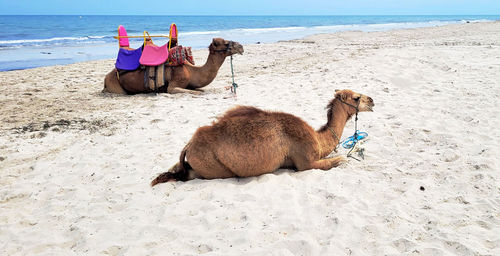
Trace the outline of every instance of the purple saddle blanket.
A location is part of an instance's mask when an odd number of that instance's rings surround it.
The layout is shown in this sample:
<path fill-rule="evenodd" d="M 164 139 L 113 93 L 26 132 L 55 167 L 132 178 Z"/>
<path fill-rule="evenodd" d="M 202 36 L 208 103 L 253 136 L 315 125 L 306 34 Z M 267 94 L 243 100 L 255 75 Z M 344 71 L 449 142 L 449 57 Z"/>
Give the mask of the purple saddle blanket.
<path fill-rule="evenodd" d="M 139 49 L 133 50 L 128 50 L 121 48 L 119 50 L 115 65 L 116 69 L 129 70 L 136 70 L 140 65 L 139 59 L 141 58 L 142 52 L 142 47 L 137 48 Z"/>

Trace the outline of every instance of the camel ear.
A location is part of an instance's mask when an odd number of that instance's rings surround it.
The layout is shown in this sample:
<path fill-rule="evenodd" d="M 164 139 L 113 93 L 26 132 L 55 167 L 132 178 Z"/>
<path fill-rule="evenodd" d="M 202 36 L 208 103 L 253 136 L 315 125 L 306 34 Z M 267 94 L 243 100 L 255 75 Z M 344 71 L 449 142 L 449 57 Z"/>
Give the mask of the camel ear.
<path fill-rule="evenodd" d="M 348 98 L 347 97 L 344 92 L 343 94 L 342 91 L 337 89 L 334 91 L 336 92 L 335 94 L 335 98 L 338 98 L 344 101 Z"/>
<path fill-rule="evenodd" d="M 216 39 L 214 37 L 212 43 L 214 46 L 218 46 L 218 43 Z"/>
<path fill-rule="evenodd" d="M 341 100 L 345 101 L 347 100 L 347 96 L 343 91 L 339 91 L 335 93 L 335 98 L 341 99 Z"/>
<path fill-rule="evenodd" d="M 335 92 L 334 97 L 336 98 L 340 98 L 340 94 L 338 89 L 336 89 Z"/>

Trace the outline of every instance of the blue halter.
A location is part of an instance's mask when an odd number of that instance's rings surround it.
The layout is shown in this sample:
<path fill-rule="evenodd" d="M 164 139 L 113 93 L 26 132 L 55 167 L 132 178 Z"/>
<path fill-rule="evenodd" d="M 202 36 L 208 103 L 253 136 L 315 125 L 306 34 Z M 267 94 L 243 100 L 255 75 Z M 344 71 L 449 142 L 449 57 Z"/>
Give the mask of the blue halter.
<path fill-rule="evenodd" d="M 345 139 L 342 145 L 345 149 L 350 149 L 354 147 L 357 142 L 361 140 L 366 138 L 368 135 L 369 134 L 365 132 L 361 132 L 358 130 L 357 129 L 353 135 Z"/>
<path fill-rule="evenodd" d="M 359 109 L 360 99 L 358 102 L 357 106 L 355 106 L 346 102 L 339 98 L 340 101 L 345 104 L 349 106 L 354 108 L 356 110 L 355 119 L 355 130 L 354 134 L 346 139 L 342 142 L 342 146 L 346 149 L 350 149 L 350 150 L 347 154 L 348 157 L 351 157 L 359 161 L 358 159 L 352 156 L 351 155 L 352 149 L 353 151 L 355 145 L 361 140 L 366 138 L 368 135 L 368 133 L 357 130 L 357 125 Z"/>

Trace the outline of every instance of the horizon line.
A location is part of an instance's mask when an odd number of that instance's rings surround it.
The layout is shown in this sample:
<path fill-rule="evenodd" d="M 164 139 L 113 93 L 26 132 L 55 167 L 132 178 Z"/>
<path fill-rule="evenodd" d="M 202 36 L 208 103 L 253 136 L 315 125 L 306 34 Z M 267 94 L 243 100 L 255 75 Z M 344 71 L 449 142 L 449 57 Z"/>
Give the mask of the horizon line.
<path fill-rule="evenodd" d="M 259 16 L 263 17 L 270 16 L 500 16 L 500 14 L 273 14 L 226 14 L 218 15 L 212 14 L 0 14 L 0 16 L 203 16 L 209 17 L 220 16 Z"/>

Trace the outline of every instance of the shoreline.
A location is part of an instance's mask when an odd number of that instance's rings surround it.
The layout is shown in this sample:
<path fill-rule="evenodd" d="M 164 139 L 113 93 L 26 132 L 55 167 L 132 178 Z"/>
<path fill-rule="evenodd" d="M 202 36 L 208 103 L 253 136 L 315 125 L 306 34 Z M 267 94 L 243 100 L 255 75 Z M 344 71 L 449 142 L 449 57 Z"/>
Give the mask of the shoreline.
<path fill-rule="evenodd" d="M 204 44 L 210 43 L 212 37 L 220 37 L 229 39 L 235 41 L 239 41 L 244 45 L 263 43 L 275 43 L 281 41 L 298 39 L 319 34 L 326 34 L 358 30 L 366 32 L 386 31 L 439 26 L 444 26 L 452 24 L 461 24 L 483 22 L 498 22 L 498 20 L 465 20 L 457 21 L 438 20 L 422 22 L 423 21 L 387 23 L 361 24 L 353 24 L 333 25 L 310 27 L 300 27 L 252 28 L 247 28 L 222 31 L 188 32 L 182 33 L 188 37 L 182 37 L 187 40 L 186 44 L 196 49 L 202 49 L 206 47 Z M 103 60 L 111 58 L 115 55 L 117 51 L 115 43 L 108 43 L 81 45 L 64 45 L 56 47 L 27 47 L 22 51 L 15 49 L 2 49 L 3 58 L 0 59 L 0 72 L 16 70 L 21 70 L 46 66 L 70 64 L 96 60 Z M 252 31 L 252 35 L 246 35 L 247 31 Z M 97 38 L 103 38 L 103 36 L 94 36 Z M 160 40 L 159 45 L 165 43 Z M 30 63 L 29 66 L 22 63 Z"/>
<path fill-rule="evenodd" d="M 236 100 L 225 87 L 232 83 L 229 60 L 222 65 L 216 78 L 200 96 L 160 94 L 124 96 L 101 93 L 104 76 L 115 67 L 112 59 L 13 71 L 0 72 L 0 227 L 0 254 L 5 255 L 45 254 L 56 255 L 80 254 L 143 255 L 175 254 L 262 255 L 273 253 L 280 255 L 500 255 L 499 172 L 500 114 L 497 104 L 500 93 L 498 83 L 500 47 L 500 22 L 476 23 L 369 33 L 355 31 L 315 35 L 283 42 L 245 45 L 245 53 L 234 58 L 235 81 L 239 86 Z M 198 127 L 207 125 L 235 105 L 249 105 L 272 111 L 282 111 L 298 116 L 317 130 L 326 122 L 326 106 L 336 90 L 346 88 L 371 96 L 375 103 L 374 112 L 359 114 L 358 128 L 370 134 L 363 144 L 365 159 L 361 161 L 352 160 L 328 171 L 313 170 L 298 172 L 286 169 L 256 177 L 164 183 L 151 188 L 148 182 L 177 162 L 181 150 Z M 208 51 L 204 49 L 192 51 L 197 65 L 205 63 Z M 342 139 L 351 135 L 355 125 L 352 119 L 345 127 Z M 338 154 L 346 155 L 347 150 L 340 148 Z"/>

